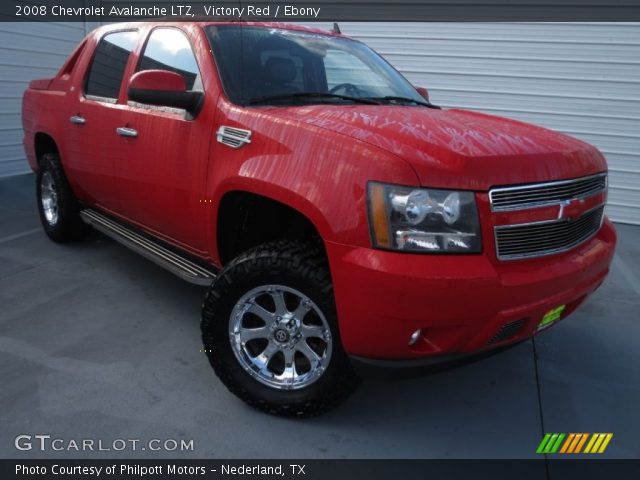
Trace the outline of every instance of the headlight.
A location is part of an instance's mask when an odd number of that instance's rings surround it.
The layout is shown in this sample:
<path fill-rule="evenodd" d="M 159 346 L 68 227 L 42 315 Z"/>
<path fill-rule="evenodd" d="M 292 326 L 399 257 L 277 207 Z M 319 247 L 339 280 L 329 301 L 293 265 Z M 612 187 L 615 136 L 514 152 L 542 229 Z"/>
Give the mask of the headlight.
<path fill-rule="evenodd" d="M 473 192 L 461 191 L 413 188 L 370 182 L 368 186 L 368 198 L 369 218 L 372 241 L 374 247 L 413 252 L 460 253 L 481 252 L 481 237 L 477 209 Z"/>

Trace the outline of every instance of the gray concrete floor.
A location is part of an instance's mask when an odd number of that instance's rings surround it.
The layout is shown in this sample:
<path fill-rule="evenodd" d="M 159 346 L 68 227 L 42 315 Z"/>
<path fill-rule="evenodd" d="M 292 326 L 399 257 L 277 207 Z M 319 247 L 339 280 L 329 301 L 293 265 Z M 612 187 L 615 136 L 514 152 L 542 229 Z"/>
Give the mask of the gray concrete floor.
<path fill-rule="evenodd" d="M 604 456 L 611 458 L 640 458 L 640 321 L 640 227 L 618 225 L 620 243 L 611 274 L 603 287 L 573 316 L 536 338 L 505 352 L 466 366 L 417 379 L 389 383 L 368 381 L 340 408 L 320 418 L 299 421 L 276 418 L 254 411 L 232 396 L 214 375 L 200 349 L 199 318 L 203 289 L 186 283 L 112 241 L 95 233 L 87 242 L 60 246 L 49 241 L 38 224 L 33 175 L 0 180 L 0 458 L 54 457 L 247 458 L 532 458 L 544 432 L 614 432 L 614 436 Z M 14 447 L 14 438 L 21 434 L 47 434 L 67 440 L 89 438 L 109 443 L 115 439 L 194 439 L 194 452 L 19 452 Z"/>

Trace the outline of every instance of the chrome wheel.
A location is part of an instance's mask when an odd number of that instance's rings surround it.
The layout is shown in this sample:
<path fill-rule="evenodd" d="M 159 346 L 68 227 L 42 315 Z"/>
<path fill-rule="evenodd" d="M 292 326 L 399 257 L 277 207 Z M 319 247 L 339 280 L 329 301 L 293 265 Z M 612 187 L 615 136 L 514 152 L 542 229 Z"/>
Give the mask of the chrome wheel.
<path fill-rule="evenodd" d="M 329 325 L 324 315 L 315 303 L 304 294 L 292 288 L 280 285 L 265 285 L 251 290 L 240 298 L 232 310 L 229 325 L 230 340 L 233 352 L 244 370 L 261 383 L 280 390 L 288 390 L 304 388 L 318 380 L 326 370 L 330 362 L 332 350 L 332 339 Z"/>
<path fill-rule="evenodd" d="M 59 215 L 57 194 L 56 187 L 53 177 L 49 171 L 45 171 L 42 175 L 40 184 L 42 209 L 46 220 L 50 225 L 54 225 L 57 223 Z"/>

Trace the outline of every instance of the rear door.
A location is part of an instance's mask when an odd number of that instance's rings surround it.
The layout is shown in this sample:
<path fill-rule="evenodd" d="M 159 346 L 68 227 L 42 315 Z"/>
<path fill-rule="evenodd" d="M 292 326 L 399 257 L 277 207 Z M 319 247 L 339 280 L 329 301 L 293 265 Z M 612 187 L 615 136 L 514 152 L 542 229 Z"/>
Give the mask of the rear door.
<path fill-rule="evenodd" d="M 203 204 L 213 120 L 211 110 L 203 108 L 196 118 L 192 118 L 182 109 L 145 105 L 126 101 L 120 127 L 127 128 L 130 133 L 135 132 L 135 136 L 121 137 L 122 153 L 116 160 L 117 191 L 122 200 L 122 211 L 128 220 L 197 254 L 206 251 L 205 237 L 206 233 Z M 186 32 L 179 28 L 162 26 L 152 29 L 141 52 L 134 72 L 153 69 L 168 70 L 182 75 L 189 90 L 204 91 L 201 71 L 191 41 Z"/>
<path fill-rule="evenodd" d="M 126 69 L 138 39 L 138 32 L 134 30 L 108 32 L 99 40 L 84 76 L 75 83 L 79 88 L 70 95 L 69 109 L 65 115 L 67 146 L 64 162 L 79 190 L 80 197 L 112 212 L 118 211 L 120 202 L 114 188 L 114 171 L 118 149 L 114 148 L 118 139 L 115 133 L 122 113 L 122 106 L 117 103 L 119 98 Z"/>

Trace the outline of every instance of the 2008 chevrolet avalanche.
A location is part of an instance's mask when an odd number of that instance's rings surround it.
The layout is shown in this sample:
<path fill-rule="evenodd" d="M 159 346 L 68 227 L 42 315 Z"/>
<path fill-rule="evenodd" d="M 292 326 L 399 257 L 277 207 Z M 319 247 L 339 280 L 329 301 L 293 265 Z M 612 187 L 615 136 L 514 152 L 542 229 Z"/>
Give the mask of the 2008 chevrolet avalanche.
<path fill-rule="evenodd" d="M 549 130 L 511 120 L 463 110 L 438 108 L 429 102 L 426 90 L 414 87 L 370 48 L 341 34 L 293 25 L 254 23 L 153 23 L 110 24 L 93 32 L 75 50 L 55 78 L 32 81 L 23 98 L 24 145 L 30 166 L 37 174 L 38 206 L 45 231 L 56 242 L 81 238 L 89 224 L 191 282 L 208 285 L 201 322 L 204 349 L 217 375 L 233 393 L 252 405 L 275 414 L 303 416 L 321 413 L 345 399 L 357 385 L 357 366 L 408 366 L 458 357 L 517 343 L 570 314 L 606 277 L 617 238 L 604 212 L 607 190 L 607 164 L 597 148 Z"/>

